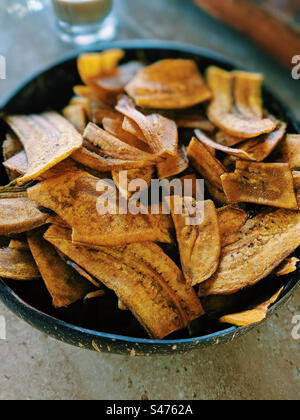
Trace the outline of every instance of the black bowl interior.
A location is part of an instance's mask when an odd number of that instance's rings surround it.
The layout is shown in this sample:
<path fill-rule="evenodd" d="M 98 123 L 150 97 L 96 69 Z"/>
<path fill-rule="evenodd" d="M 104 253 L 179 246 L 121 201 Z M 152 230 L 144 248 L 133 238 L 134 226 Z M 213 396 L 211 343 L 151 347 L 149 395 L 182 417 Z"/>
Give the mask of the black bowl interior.
<path fill-rule="evenodd" d="M 6 280 L 0 287 L 0 298 L 17 313 L 34 325 L 63 340 L 64 332 L 61 337 L 57 332 L 64 324 L 76 334 L 80 331 L 77 327 L 88 330 L 87 335 L 105 339 L 105 334 L 109 334 L 114 343 L 120 339 L 126 342 L 128 336 L 132 342 L 148 343 L 153 346 L 153 340 L 148 340 L 146 334 L 132 315 L 128 312 L 117 310 L 117 298 L 112 294 L 104 298 L 92 300 L 88 303 L 79 302 L 66 309 L 54 309 L 51 303 L 51 298 L 42 282 L 17 282 Z M 81 83 L 76 66 L 76 53 L 26 82 L 6 101 L 1 112 L 5 114 L 21 114 L 41 112 L 47 109 L 61 110 L 69 101 L 73 94 L 72 89 L 74 85 Z M 211 338 L 224 337 L 230 339 L 237 334 L 237 329 L 221 325 L 209 319 L 217 308 L 223 308 L 224 312 L 228 303 L 238 311 L 254 303 L 260 297 L 268 296 L 271 290 L 276 290 L 278 285 L 285 285 L 285 290 L 275 308 L 279 306 L 288 298 L 299 281 L 299 270 L 292 275 L 276 280 L 276 285 L 273 278 L 268 279 L 251 289 L 242 292 L 236 295 L 231 299 L 225 298 L 213 298 L 204 302 L 208 309 L 208 314 L 204 322 L 196 322 L 191 328 L 176 333 L 164 340 L 156 343 L 168 344 L 181 343 L 212 343 Z M 194 59 L 202 72 L 210 65 L 218 65 L 230 70 L 236 66 L 211 52 L 196 48 L 166 43 L 130 43 L 113 44 L 126 49 L 126 61 L 139 59 L 147 64 L 166 58 L 183 58 Z M 264 98 L 268 108 L 274 115 L 288 122 L 290 132 L 300 132 L 297 123 L 287 108 L 273 95 L 269 91 L 264 91 Z M 0 139 L 4 139 L 7 128 L 3 120 L 0 124 Z M 8 180 L 2 167 L 0 171 L 1 184 L 5 185 Z M 44 328 L 42 322 L 53 324 L 53 328 Z M 71 343 L 78 345 L 79 341 L 75 339 Z M 30 313 L 26 312 L 26 305 Z M 81 336 L 81 341 L 86 341 Z"/>

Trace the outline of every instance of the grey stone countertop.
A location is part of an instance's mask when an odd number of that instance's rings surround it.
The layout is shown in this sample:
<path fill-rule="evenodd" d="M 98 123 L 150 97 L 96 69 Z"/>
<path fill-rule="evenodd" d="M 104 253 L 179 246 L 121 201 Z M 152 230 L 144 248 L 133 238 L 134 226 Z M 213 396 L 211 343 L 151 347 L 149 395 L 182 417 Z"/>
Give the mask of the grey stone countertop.
<path fill-rule="evenodd" d="M 161 357 L 141 358 L 94 353 L 72 347 L 55 341 L 30 327 L 16 317 L 0 303 L 0 316 L 6 317 L 7 329 L 7 340 L 0 340 L 1 367 L 0 372 L 0 399 L 21 400 L 71 400 L 166 399 L 170 400 L 203 399 L 300 399 L 300 340 L 292 339 L 293 320 L 296 315 L 300 315 L 300 289 L 292 300 L 273 317 L 244 337 L 229 344 L 187 354 Z M 175 40 L 210 48 L 225 55 L 251 70 L 262 72 L 266 75 L 266 82 L 293 110 L 300 120 L 300 82 L 292 80 L 290 73 L 281 67 L 255 45 L 229 28 L 209 17 L 186 0 L 116 0 L 116 11 L 120 21 L 119 39 L 145 38 Z M 0 80 L 0 98 L 4 97 L 24 79 L 73 49 L 63 44 L 56 36 L 52 14 L 47 1 L 43 10 L 25 14 L 14 6 L 18 0 L 3 1 L 0 5 L 0 54 L 7 58 L 7 80 Z M 9 3 L 10 15 L 5 9 Z M 37 0 L 31 4 L 39 5 Z"/>

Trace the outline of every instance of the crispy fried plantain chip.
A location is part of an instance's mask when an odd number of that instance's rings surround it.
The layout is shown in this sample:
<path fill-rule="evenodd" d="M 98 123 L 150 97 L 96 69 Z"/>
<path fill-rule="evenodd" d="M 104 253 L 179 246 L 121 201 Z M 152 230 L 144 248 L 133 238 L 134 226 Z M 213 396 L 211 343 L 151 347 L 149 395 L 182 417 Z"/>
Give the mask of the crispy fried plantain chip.
<path fill-rule="evenodd" d="M 123 116 L 115 110 L 113 106 L 110 106 L 98 100 L 99 101 L 94 101 L 90 100 L 89 105 L 89 109 L 88 116 L 90 121 L 96 124 L 102 124 L 104 118 L 110 118 L 115 119 L 120 118 Z"/>
<path fill-rule="evenodd" d="M 63 253 L 58 250 L 57 250 L 59 254 L 69 266 L 73 268 L 80 276 L 85 278 L 87 280 L 93 285 L 98 288 L 103 287 L 102 283 L 98 280 L 96 279 L 92 276 L 85 270 L 73 261 L 69 260 Z M 61 228 L 68 229 L 69 233 L 70 236 L 71 234 L 71 233 L 70 229 L 66 228 L 67 227 L 60 226 Z"/>
<path fill-rule="evenodd" d="M 138 138 L 139 140 L 148 145 L 148 144 L 147 140 L 142 131 L 136 123 L 136 122 L 129 118 L 125 116 L 124 117 L 122 127 L 124 131 L 129 133 Z"/>
<path fill-rule="evenodd" d="M 149 115 L 145 115 L 136 109 L 132 100 L 127 96 L 123 95 L 119 100 L 116 109 L 125 116 L 134 121 L 142 132 L 147 143 L 153 152 L 154 153 L 160 155 L 168 155 L 175 156 L 177 152 L 178 142 L 178 131 L 176 122 L 157 113 L 153 113 Z"/>
<path fill-rule="evenodd" d="M 92 123 L 90 123 L 87 127 L 84 133 L 84 138 L 92 144 L 98 148 L 98 153 L 103 156 L 108 158 L 125 160 L 138 161 L 145 161 L 145 163 L 150 162 L 152 165 L 157 162 L 161 160 L 161 158 L 152 154 L 144 152 L 143 151 L 131 146 L 115 137 Z"/>
<path fill-rule="evenodd" d="M 4 141 L 2 145 L 2 152 L 4 160 L 5 161 L 9 160 L 15 156 L 17 154 L 22 151 L 23 147 L 21 143 L 15 134 L 11 132 L 6 133 L 6 138 Z M 7 174 L 10 180 L 15 180 L 20 174 L 19 172 L 12 169 L 8 167 L 5 167 L 6 169 Z"/>
<path fill-rule="evenodd" d="M 76 302 L 84 297 L 92 288 L 91 284 L 83 278 L 72 268 L 65 263 L 58 254 L 54 247 L 44 239 L 42 233 L 38 231 L 28 233 L 28 241 L 31 252 L 48 290 L 53 300 L 53 306 L 57 308 L 66 307 Z"/>
<path fill-rule="evenodd" d="M 105 290 L 96 290 L 98 291 L 91 292 L 87 294 L 84 298 L 84 301 L 88 301 L 92 299 L 101 298 L 107 295 L 107 294 Z"/>
<path fill-rule="evenodd" d="M 181 181 L 184 188 L 185 184 L 185 181 L 188 181 L 187 187 L 185 187 L 185 195 L 189 196 L 189 195 L 194 198 L 196 198 L 196 197 L 199 192 L 198 190 L 197 192 L 197 185 L 199 182 L 199 181 L 196 174 L 194 173 L 190 173 L 192 174 L 186 174 L 179 178 Z M 190 184 L 192 188 L 190 192 L 188 191 L 189 185 Z"/>
<path fill-rule="evenodd" d="M 212 140 L 205 135 L 201 130 L 197 129 L 195 133 L 197 137 L 206 147 L 221 151 L 228 154 L 236 157 L 240 159 L 245 160 L 251 161 L 255 160 L 252 156 L 245 151 L 240 149 L 232 148 L 225 146 L 222 145 Z"/>
<path fill-rule="evenodd" d="M 124 92 L 124 89 L 128 82 L 134 78 L 137 73 L 143 66 L 140 62 L 133 61 L 125 64 L 118 67 L 119 62 L 124 56 L 124 51 L 120 50 L 108 50 L 101 53 L 91 53 L 81 55 L 78 60 L 78 69 L 82 79 L 90 89 L 91 91 L 88 95 L 91 99 L 95 96 L 105 103 L 115 105 L 119 94 Z"/>
<path fill-rule="evenodd" d="M 189 166 L 189 161 L 187 157 L 187 153 L 185 148 L 186 147 L 182 146 L 178 148 L 178 151 L 177 156 L 173 157 L 171 156 L 167 158 L 164 162 L 158 164 L 157 167 L 158 175 L 160 179 L 162 179 L 166 178 L 180 174 L 186 170 Z"/>
<path fill-rule="evenodd" d="M 280 122 L 277 128 L 273 132 L 259 136 L 259 137 L 249 140 L 240 145 L 240 149 L 244 151 L 251 156 L 253 160 L 260 162 L 264 161 L 275 149 L 283 139 L 285 135 L 286 131 L 287 125 L 286 123 Z"/>
<path fill-rule="evenodd" d="M 300 171 L 293 171 L 293 177 L 295 192 L 297 200 L 297 202 L 300 209 Z"/>
<path fill-rule="evenodd" d="M 285 162 L 289 163 L 289 164 L 292 169 L 296 169 L 300 168 L 300 135 L 296 135 L 288 134 L 282 143 L 281 152 L 282 156 L 280 159 L 281 162 Z"/>
<path fill-rule="evenodd" d="M 23 147 L 20 141 L 17 136 L 13 133 L 9 131 L 6 135 L 6 139 L 4 141 L 2 145 L 2 149 L 4 160 L 8 160 L 9 159 L 15 155 L 23 149 Z"/>
<path fill-rule="evenodd" d="M 264 80 L 264 76 L 261 74 L 252 73 L 240 71 L 233 71 L 234 94 L 235 104 L 238 111 L 242 115 L 251 119 L 252 118 L 262 119 L 264 114 L 262 96 L 262 87 Z"/>
<path fill-rule="evenodd" d="M 135 101 L 137 105 L 144 108 L 165 109 L 181 109 L 190 107 L 208 100 L 211 98 L 211 93 L 200 74 L 197 66 L 195 62 L 191 60 L 173 59 L 162 60 L 139 71 L 136 77 L 126 86 L 125 90 Z"/>
<path fill-rule="evenodd" d="M 219 322 L 226 324 L 229 324 L 241 327 L 243 326 L 247 326 L 259 323 L 266 319 L 269 307 L 275 303 L 278 299 L 284 289 L 285 288 L 281 288 L 272 298 L 265 302 L 250 310 L 235 314 L 223 316 L 223 317 L 219 319 Z"/>
<path fill-rule="evenodd" d="M 116 214 L 110 214 L 109 206 L 111 201 L 105 196 L 102 202 L 100 198 L 107 188 L 110 192 L 112 187 L 104 181 L 97 178 L 81 170 L 69 172 L 58 177 L 44 181 L 29 189 L 28 193 L 31 199 L 39 204 L 39 205 L 52 210 L 62 218 L 73 230 L 72 237 L 74 242 L 92 247 L 103 246 L 116 246 L 136 242 L 144 241 L 171 242 L 171 238 L 156 225 L 151 215 L 139 214 L 135 215 L 131 214 L 120 214 L 120 210 L 114 202 L 114 209 Z"/>
<path fill-rule="evenodd" d="M 215 136 L 215 141 L 220 144 L 224 146 L 231 147 L 235 146 L 245 141 L 245 139 L 241 137 L 235 137 L 223 131 L 218 131 Z"/>
<path fill-rule="evenodd" d="M 65 118 L 54 112 L 48 112 L 40 115 L 22 116 L 10 116 L 6 118 L 7 122 L 18 136 L 24 147 L 27 157 L 28 163 L 28 167 L 25 175 L 17 180 L 20 184 L 36 179 L 47 170 L 51 168 L 60 162 L 65 159 L 82 146 L 82 137 L 77 131 Z"/>
<path fill-rule="evenodd" d="M 219 205 L 225 205 L 229 204 L 228 201 L 228 200 L 223 190 L 222 188 L 222 190 L 210 183 L 211 182 L 206 181 L 205 184 L 206 187 L 209 193 L 211 198 Z"/>
<path fill-rule="evenodd" d="M 41 276 L 33 258 L 28 248 L 24 248 L 17 246 L 13 242 L 12 246 L 5 248 L 0 248 L 0 277 L 16 280 L 32 280 L 40 278 Z"/>
<path fill-rule="evenodd" d="M 125 54 L 123 50 L 117 49 L 112 49 L 99 53 L 85 53 L 80 56 L 77 61 L 78 70 L 81 78 L 84 83 L 88 85 L 104 78 L 113 76 L 117 74 L 118 65 L 121 60 Z"/>
<path fill-rule="evenodd" d="M 99 98 L 97 95 L 97 91 L 96 93 L 90 86 L 82 85 L 75 85 L 73 89 L 75 95 L 81 98 L 88 100 L 89 104 L 88 109 L 88 113 L 90 113 L 90 104 L 91 102 L 95 102 L 97 103 L 99 101 L 104 104 Z"/>
<path fill-rule="evenodd" d="M 81 105 L 85 111 L 86 116 L 88 116 L 90 111 L 90 100 L 87 98 L 76 95 L 70 100 L 69 105 Z"/>
<path fill-rule="evenodd" d="M 247 221 L 238 234 L 235 242 L 223 248 L 220 265 L 218 271 L 206 282 L 201 285 L 200 295 L 223 295 L 232 294 L 240 290 L 254 285 L 269 275 L 290 255 L 291 255 L 300 244 L 300 212 L 291 211 L 279 209 L 274 211 L 266 212 L 262 213 Z"/>
<path fill-rule="evenodd" d="M 281 265 L 276 272 L 276 276 L 284 276 L 292 273 L 296 271 L 298 267 L 299 259 L 295 257 L 289 257 L 291 258 L 287 258 Z"/>
<path fill-rule="evenodd" d="M 122 119 L 118 118 L 119 119 L 104 118 L 102 122 L 104 129 L 111 134 L 117 138 L 131 146 L 148 153 L 151 153 L 151 150 L 147 144 L 134 135 L 123 129 L 123 123 Z"/>
<path fill-rule="evenodd" d="M 125 172 L 121 171 L 122 172 L 112 171 L 112 177 L 115 183 L 116 184 L 121 195 L 127 199 L 128 199 L 137 191 L 128 191 L 128 187 L 131 182 L 137 180 L 143 180 L 147 183 L 147 189 L 151 184 L 155 171 L 155 167 L 151 166 L 153 167 L 149 167 L 143 168 L 130 170 Z M 143 191 L 143 189 L 139 191 Z"/>
<path fill-rule="evenodd" d="M 107 90 L 119 93 L 125 92 L 124 91 L 125 86 L 136 76 L 136 74 L 144 67 L 142 63 L 136 61 L 132 61 L 118 67 L 117 74 L 113 76 L 109 77 L 102 78 L 97 81 L 97 86 L 98 85 Z"/>
<path fill-rule="evenodd" d="M 200 224 L 193 226 L 189 225 L 188 220 L 188 216 L 184 214 L 176 214 L 176 208 L 182 208 L 182 198 L 176 195 L 171 201 L 172 216 L 176 228 L 177 240 L 179 244 L 181 260 L 184 275 L 188 283 L 192 286 L 202 283 L 212 276 L 218 268 L 221 251 L 221 243 L 218 219 L 217 212 L 214 203 L 210 200 L 203 202 L 203 209 L 202 220 Z M 194 200 L 191 197 L 191 202 Z"/>
<path fill-rule="evenodd" d="M 124 51 L 116 49 L 112 49 L 99 53 L 85 53 L 80 56 L 77 61 L 78 70 L 82 80 L 88 87 L 95 96 L 106 103 L 113 104 L 116 102 L 117 96 L 123 89 L 116 85 L 116 79 L 119 86 L 118 77 L 119 73 L 118 68 L 119 61 L 124 57 Z M 115 77 L 115 82 L 112 81 L 105 84 L 105 78 L 110 80 Z"/>
<path fill-rule="evenodd" d="M 188 114 L 186 115 L 182 114 L 181 116 L 177 116 L 176 121 L 178 127 L 181 128 L 201 129 L 201 130 L 209 132 L 213 132 L 215 130 L 215 126 L 205 117 L 197 114 Z"/>
<path fill-rule="evenodd" d="M 57 225 L 63 227 L 67 227 L 65 228 L 69 227 L 66 222 L 62 221 L 64 220 L 58 216 L 49 216 L 47 220 L 47 223 Z"/>
<path fill-rule="evenodd" d="M 277 123 L 268 118 L 263 119 L 258 117 L 249 118 L 249 115 L 238 114 L 235 110 L 235 104 L 233 96 L 233 86 L 234 74 L 216 67 L 210 67 L 207 71 L 207 81 L 209 86 L 213 93 L 213 99 L 208 108 L 208 115 L 210 120 L 220 129 L 235 137 L 250 138 L 256 137 L 262 134 L 271 132 L 276 128 Z M 252 112 L 250 107 L 248 113 Z"/>
<path fill-rule="evenodd" d="M 223 190 L 221 179 L 221 175 L 223 175 L 226 171 L 226 170 L 218 159 L 214 157 L 204 145 L 198 140 L 194 137 L 191 141 L 187 150 L 188 157 L 192 165 L 198 173 L 199 173 L 212 185 L 216 188 L 221 191 Z"/>
<path fill-rule="evenodd" d="M 36 205 L 25 196 L 24 197 L 8 198 L 3 198 L 0 195 L 0 235 L 8 236 L 12 234 L 17 234 L 22 233 L 41 226 L 45 224 L 48 216 L 42 213 L 37 209 Z"/>
<path fill-rule="evenodd" d="M 27 170 L 28 166 L 28 162 L 26 154 L 24 150 L 19 152 L 15 155 L 3 162 L 4 167 L 11 171 L 15 172 L 17 176 L 25 174 Z"/>
<path fill-rule="evenodd" d="M 62 112 L 65 118 L 82 134 L 86 127 L 87 123 L 87 119 L 86 110 L 84 106 L 80 104 L 71 104 L 64 108 Z"/>
<path fill-rule="evenodd" d="M 14 249 L 28 251 L 30 252 L 29 246 L 27 240 L 23 238 L 18 238 L 20 239 L 11 239 L 8 246 L 9 248 Z"/>
<path fill-rule="evenodd" d="M 151 166 L 154 164 L 151 162 L 146 162 L 143 160 L 128 160 L 114 159 L 106 157 L 100 156 L 96 147 L 91 147 L 92 145 L 90 144 L 77 151 L 72 155 L 72 159 L 86 167 L 94 170 L 100 172 L 102 172 L 128 170 L 140 168 L 144 168 L 146 166 Z"/>
<path fill-rule="evenodd" d="M 241 161 L 237 161 L 236 166 L 236 171 L 233 173 L 228 173 L 221 176 L 223 187 L 228 200 L 233 203 L 244 202 L 259 204 L 289 209 L 298 210 L 298 206 L 294 189 L 293 176 L 288 164 L 276 163 L 258 163 Z"/>
<path fill-rule="evenodd" d="M 235 236 L 245 224 L 248 218 L 248 213 L 236 206 L 232 205 L 228 205 L 218 209 L 218 214 L 219 224 L 221 239 L 222 247 L 226 246 L 235 241 Z"/>
<path fill-rule="evenodd" d="M 53 226 L 45 233 L 45 238 L 71 259 L 105 284 L 105 286 L 113 290 L 121 300 L 132 312 L 153 338 L 162 338 L 177 330 L 186 327 L 190 321 L 197 318 L 203 314 L 201 305 L 192 288 L 186 285 L 181 272 L 169 257 L 156 245 L 150 242 L 143 244 L 133 244 L 128 246 L 115 248 L 102 248 L 96 251 L 83 247 L 79 247 L 72 244 L 70 235 L 66 230 Z"/>

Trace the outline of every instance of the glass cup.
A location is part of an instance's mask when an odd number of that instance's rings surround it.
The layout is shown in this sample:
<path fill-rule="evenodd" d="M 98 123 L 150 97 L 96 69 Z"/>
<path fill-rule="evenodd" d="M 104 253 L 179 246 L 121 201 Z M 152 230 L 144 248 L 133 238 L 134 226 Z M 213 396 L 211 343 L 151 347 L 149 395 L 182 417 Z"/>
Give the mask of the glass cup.
<path fill-rule="evenodd" d="M 57 22 L 60 38 L 66 42 L 78 46 L 87 46 L 99 41 L 103 41 L 112 40 L 117 35 L 117 22 L 113 12 L 113 0 L 52 0 L 53 7 L 57 18 Z"/>

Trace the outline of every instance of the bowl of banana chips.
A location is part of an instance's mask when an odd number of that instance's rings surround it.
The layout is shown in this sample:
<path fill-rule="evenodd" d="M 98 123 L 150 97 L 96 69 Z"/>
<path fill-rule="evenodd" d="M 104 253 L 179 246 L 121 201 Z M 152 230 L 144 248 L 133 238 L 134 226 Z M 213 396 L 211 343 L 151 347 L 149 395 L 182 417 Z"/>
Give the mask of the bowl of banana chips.
<path fill-rule="evenodd" d="M 264 75 L 245 71 L 212 52 L 189 46 L 159 42 L 132 41 L 105 45 L 102 50 L 74 53 L 24 83 L 2 104 L 0 129 L 2 153 L 0 199 L 0 299 L 9 308 L 32 326 L 57 339 L 85 349 L 132 355 L 170 354 L 227 342 L 244 334 L 263 321 L 287 301 L 299 284 L 300 206 L 300 128 L 290 111 L 264 87 Z"/>

